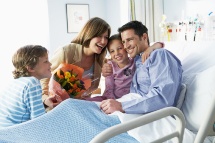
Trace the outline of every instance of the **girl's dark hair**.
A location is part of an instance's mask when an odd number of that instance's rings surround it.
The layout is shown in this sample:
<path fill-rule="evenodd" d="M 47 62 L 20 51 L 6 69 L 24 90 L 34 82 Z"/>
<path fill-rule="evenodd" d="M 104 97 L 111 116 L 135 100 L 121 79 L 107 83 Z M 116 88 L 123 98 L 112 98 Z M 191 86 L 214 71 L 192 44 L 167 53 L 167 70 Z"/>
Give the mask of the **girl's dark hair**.
<path fill-rule="evenodd" d="M 116 34 L 112 35 L 109 39 L 107 46 L 108 51 L 109 51 L 109 47 L 113 40 L 117 40 L 121 41 L 121 38 L 119 34 Z"/>
<path fill-rule="evenodd" d="M 15 79 L 21 77 L 26 77 L 30 76 L 28 71 L 27 68 L 27 67 L 34 68 L 38 62 L 40 57 L 42 57 L 46 55 L 48 51 L 47 50 L 46 48 L 39 45 L 27 45 L 18 49 L 14 54 L 12 58 L 12 62 L 15 69 L 13 72 L 12 72 Z"/>

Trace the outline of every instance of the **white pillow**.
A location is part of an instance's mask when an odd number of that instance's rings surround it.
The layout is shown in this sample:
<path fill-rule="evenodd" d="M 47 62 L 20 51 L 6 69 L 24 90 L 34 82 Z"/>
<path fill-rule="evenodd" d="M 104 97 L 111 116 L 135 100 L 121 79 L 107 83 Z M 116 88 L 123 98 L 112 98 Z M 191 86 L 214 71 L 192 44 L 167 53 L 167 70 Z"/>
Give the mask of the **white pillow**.
<path fill-rule="evenodd" d="M 190 75 L 190 77 L 194 77 L 195 78 L 190 78 L 190 81 L 186 83 L 186 87 L 187 89 L 186 93 L 185 100 L 182 106 L 182 112 L 184 113 L 186 121 L 186 128 L 194 132 L 197 132 L 200 126 L 203 119 L 202 117 L 204 117 L 208 108 L 208 106 L 213 97 L 215 93 L 215 66 L 213 66 L 199 73 L 198 73 L 194 76 Z"/>
<path fill-rule="evenodd" d="M 176 107 L 180 109 L 184 101 L 186 92 L 186 84 L 183 84 L 182 82 L 181 86 L 181 90 L 179 98 L 177 102 L 177 103 Z"/>

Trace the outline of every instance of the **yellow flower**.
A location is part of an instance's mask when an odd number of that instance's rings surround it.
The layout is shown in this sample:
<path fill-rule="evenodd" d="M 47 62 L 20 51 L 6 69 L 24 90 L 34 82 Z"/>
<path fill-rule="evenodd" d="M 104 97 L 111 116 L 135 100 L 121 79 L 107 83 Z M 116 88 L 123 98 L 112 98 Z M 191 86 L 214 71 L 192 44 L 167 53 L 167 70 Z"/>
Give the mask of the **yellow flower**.
<path fill-rule="evenodd" d="M 64 73 L 65 79 L 69 79 L 71 76 L 70 71 L 69 73 L 68 71 Z"/>
<path fill-rule="evenodd" d="M 72 71 L 74 70 L 62 71 L 60 68 L 54 75 L 54 79 L 60 84 L 62 88 L 66 90 L 66 91 L 69 95 L 72 98 L 76 97 L 82 90 L 86 90 L 85 87 L 84 82 L 80 79 L 78 78 L 78 74 L 74 72 Z"/>

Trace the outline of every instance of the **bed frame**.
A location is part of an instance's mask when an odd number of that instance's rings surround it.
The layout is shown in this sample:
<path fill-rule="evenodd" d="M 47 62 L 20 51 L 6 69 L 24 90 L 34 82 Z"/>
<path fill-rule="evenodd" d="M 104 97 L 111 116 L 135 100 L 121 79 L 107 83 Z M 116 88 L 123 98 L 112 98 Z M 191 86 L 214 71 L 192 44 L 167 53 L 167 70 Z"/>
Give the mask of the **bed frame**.
<path fill-rule="evenodd" d="M 177 129 L 173 132 L 159 139 L 153 141 L 153 143 L 158 143 L 166 141 L 173 138 L 176 138 L 176 142 L 183 143 L 183 137 L 186 126 L 187 119 L 185 115 L 182 111 L 175 107 L 167 107 L 169 108 L 164 108 L 142 116 L 132 120 L 111 127 L 105 130 L 93 138 L 90 143 L 102 143 L 115 136 L 122 133 L 138 127 L 149 123 L 165 117 L 173 115 L 177 121 L 176 123 Z M 195 70 L 191 71 L 197 73 L 205 70 L 211 67 L 215 66 L 215 42 L 210 41 L 194 42 L 182 42 L 165 42 L 165 48 L 174 53 L 182 62 L 183 70 L 186 72 L 183 75 L 190 71 L 192 65 Z M 201 117 L 203 122 L 199 123 L 200 125 L 196 134 L 194 141 L 194 143 L 203 143 L 207 136 L 215 136 L 215 92 L 213 92 L 211 96 L 211 102 L 207 104 L 207 108 L 203 117 Z M 213 87 L 215 90 L 215 79 L 214 81 Z M 215 143 L 215 138 L 212 142 Z M 186 100 L 186 95 L 185 96 L 185 102 Z M 189 86 L 188 88 L 187 90 L 189 90 Z M 197 97 L 192 97 L 195 98 Z"/>

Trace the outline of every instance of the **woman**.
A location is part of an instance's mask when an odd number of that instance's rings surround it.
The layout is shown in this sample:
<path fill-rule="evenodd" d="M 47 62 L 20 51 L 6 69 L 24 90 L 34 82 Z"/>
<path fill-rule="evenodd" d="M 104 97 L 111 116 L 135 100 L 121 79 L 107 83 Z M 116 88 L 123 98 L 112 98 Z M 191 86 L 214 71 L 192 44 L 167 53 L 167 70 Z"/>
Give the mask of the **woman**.
<path fill-rule="evenodd" d="M 62 63 L 74 64 L 84 69 L 84 74 L 85 78 L 87 76 L 92 79 L 92 83 L 86 95 L 90 95 L 91 92 L 95 91 L 98 87 L 101 75 L 101 71 L 103 63 L 103 61 L 106 55 L 106 47 L 111 31 L 111 29 L 108 23 L 102 19 L 97 17 L 95 17 L 90 19 L 79 33 L 75 39 L 73 39 L 71 43 L 63 47 L 58 49 L 53 55 L 53 56 L 50 61 L 52 63 L 51 70 L 52 71 L 53 71 Z M 46 98 L 49 96 L 48 92 L 49 94 L 48 88 L 49 78 L 45 79 L 41 80 L 41 82 L 43 90 L 43 94 L 42 98 L 44 105 L 52 108 L 58 104 L 54 103 L 53 102 L 53 101 Z M 59 101 L 55 101 L 59 104 L 61 102 Z"/>

